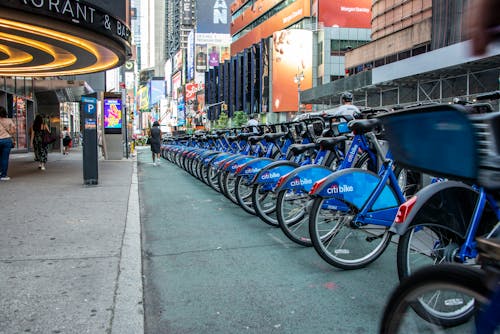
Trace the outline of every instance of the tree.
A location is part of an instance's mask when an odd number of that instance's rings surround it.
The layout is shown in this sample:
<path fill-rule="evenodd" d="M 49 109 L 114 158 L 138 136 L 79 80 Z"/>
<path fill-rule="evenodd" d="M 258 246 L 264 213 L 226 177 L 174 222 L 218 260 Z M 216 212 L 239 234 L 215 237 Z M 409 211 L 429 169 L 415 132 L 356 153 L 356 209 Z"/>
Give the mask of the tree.
<path fill-rule="evenodd" d="M 248 118 L 246 114 L 242 111 L 236 111 L 234 114 L 232 122 L 235 127 L 240 127 L 244 125 L 248 122 Z"/>
<path fill-rule="evenodd" d="M 224 129 L 228 127 L 229 121 L 228 115 L 223 110 L 220 114 L 215 127 L 220 129 Z"/>

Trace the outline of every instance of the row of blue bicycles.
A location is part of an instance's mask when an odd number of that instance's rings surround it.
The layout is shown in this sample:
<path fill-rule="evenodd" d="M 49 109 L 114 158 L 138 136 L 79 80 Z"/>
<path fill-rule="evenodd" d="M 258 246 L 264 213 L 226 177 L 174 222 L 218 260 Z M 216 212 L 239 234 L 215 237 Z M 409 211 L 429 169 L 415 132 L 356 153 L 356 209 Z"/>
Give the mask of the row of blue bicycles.
<path fill-rule="evenodd" d="M 162 144 L 162 156 L 185 170 L 267 224 L 280 228 L 290 240 L 302 246 L 312 246 L 327 263 L 346 270 L 361 268 L 376 260 L 393 240 L 397 245 L 397 266 L 401 284 L 389 301 L 380 326 L 380 333 L 437 332 L 462 332 L 473 322 L 479 333 L 496 333 L 500 316 L 498 296 L 500 213 L 496 189 L 500 187 L 500 160 L 500 118 L 489 103 L 472 104 L 439 104 L 419 105 L 392 112 L 374 109 L 364 110 L 362 119 L 339 119 L 328 115 L 312 116 L 307 114 L 293 122 L 259 126 L 257 132 L 247 128 L 238 128 L 219 130 L 170 139 Z M 474 276 L 473 286 L 485 293 L 480 295 L 455 284 L 447 277 L 459 277 L 456 271 Z M 493 318 L 493 331 L 486 331 L 477 325 L 485 323 Z M 469 321 L 482 307 L 481 316 L 482 321 Z M 428 269 L 441 270 L 445 274 L 425 273 Z M 496 98 L 497 91 L 482 98 Z M 420 276 L 430 277 L 427 285 L 414 282 L 428 282 Z M 423 285 L 428 289 L 411 289 Z M 442 286 L 436 283 L 441 276 Z"/>

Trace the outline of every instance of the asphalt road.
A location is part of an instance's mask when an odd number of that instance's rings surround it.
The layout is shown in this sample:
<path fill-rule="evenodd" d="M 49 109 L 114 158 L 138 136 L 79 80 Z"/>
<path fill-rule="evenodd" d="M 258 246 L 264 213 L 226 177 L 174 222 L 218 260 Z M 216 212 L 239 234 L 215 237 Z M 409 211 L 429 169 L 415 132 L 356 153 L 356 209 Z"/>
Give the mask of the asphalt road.
<path fill-rule="evenodd" d="M 279 229 L 268 226 L 257 217 L 247 213 L 222 195 L 178 167 L 164 160 L 160 166 L 153 166 L 149 147 L 138 150 L 138 171 L 142 234 L 145 316 L 145 334 L 210 333 L 376 333 L 384 304 L 390 292 L 398 283 L 394 244 L 390 246 L 378 260 L 365 268 L 352 271 L 336 269 L 322 260 L 313 248 L 304 248 L 289 241 Z"/>

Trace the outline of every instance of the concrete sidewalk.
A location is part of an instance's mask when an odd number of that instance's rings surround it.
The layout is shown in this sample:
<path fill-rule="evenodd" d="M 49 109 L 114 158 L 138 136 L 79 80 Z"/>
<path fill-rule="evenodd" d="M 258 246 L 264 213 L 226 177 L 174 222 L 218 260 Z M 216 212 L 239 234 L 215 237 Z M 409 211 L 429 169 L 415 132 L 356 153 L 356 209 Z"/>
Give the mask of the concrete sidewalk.
<path fill-rule="evenodd" d="M 141 263 L 141 249 L 137 167 L 135 159 L 124 159 L 120 161 L 99 161 L 99 184 L 94 186 L 83 185 L 82 152 L 74 149 L 69 155 L 50 153 L 46 171 L 39 170 L 32 153 L 11 154 L 9 169 L 11 180 L 0 183 L 0 333 L 144 333 Z"/>

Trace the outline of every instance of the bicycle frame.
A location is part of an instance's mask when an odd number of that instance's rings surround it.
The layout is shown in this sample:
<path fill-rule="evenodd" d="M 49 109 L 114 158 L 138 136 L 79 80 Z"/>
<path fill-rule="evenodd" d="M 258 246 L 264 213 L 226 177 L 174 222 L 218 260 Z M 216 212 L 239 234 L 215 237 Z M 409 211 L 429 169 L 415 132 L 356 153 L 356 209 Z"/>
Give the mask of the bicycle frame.
<path fill-rule="evenodd" d="M 393 170 L 393 160 L 387 159 L 384 163 L 378 176 L 370 171 L 354 168 L 350 168 L 336 172 L 316 182 L 311 189 L 309 193 L 312 197 L 321 197 L 327 199 L 323 204 L 324 208 L 338 210 L 346 211 L 349 209 L 344 202 L 348 202 L 359 209 L 359 212 L 354 220 L 355 223 L 380 225 L 388 227 L 392 225 L 400 204 L 405 202 L 405 198 L 400 188 Z M 342 201 L 336 200 L 336 198 L 342 199 Z"/>

